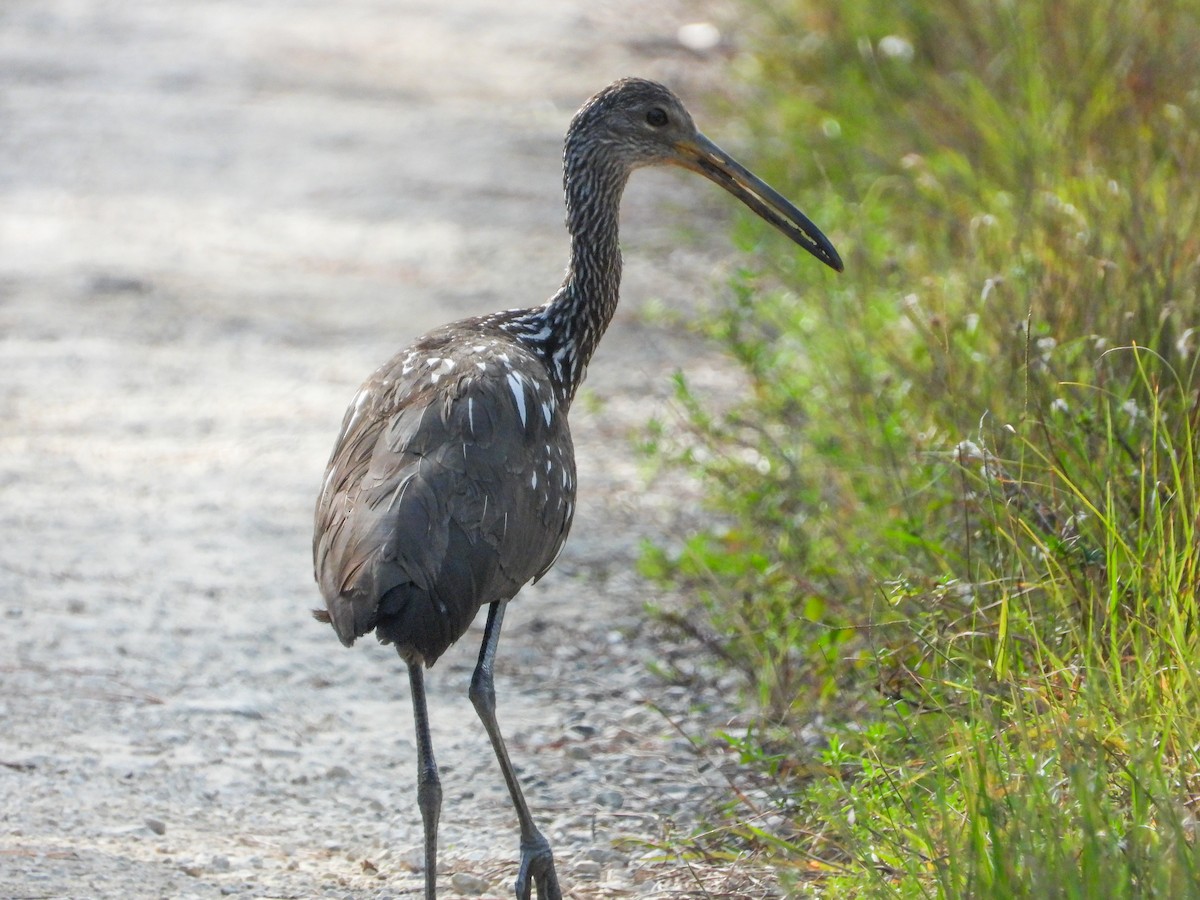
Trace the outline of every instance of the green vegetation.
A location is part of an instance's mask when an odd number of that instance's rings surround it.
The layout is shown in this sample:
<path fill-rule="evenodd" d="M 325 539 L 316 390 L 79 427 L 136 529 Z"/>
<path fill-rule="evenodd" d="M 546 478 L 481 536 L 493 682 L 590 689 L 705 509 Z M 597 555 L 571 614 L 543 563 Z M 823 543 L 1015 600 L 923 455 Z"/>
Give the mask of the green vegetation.
<path fill-rule="evenodd" d="M 777 236 L 749 217 L 737 226 L 747 256 L 731 302 L 705 325 L 747 371 L 753 391 L 736 410 L 717 413 L 679 381 L 687 428 L 656 430 L 651 446 L 704 480 L 719 525 L 675 551 L 647 548 L 645 571 L 691 585 L 711 631 L 725 636 L 724 655 L 747 676 L 764 713 L 758 726 L 727 738 L 771 780 L 774 807 L 757 819 L 739 805 L 721 839 L 769 856 L 795 890 L 828 896 L 1200 898 L 1200 630 L 1200 51 L 1200 3 L 1195 0 L 863 0 L 761 0 L 756 51 L 742 63 L 745 88 L 729 118 L 747 124 L 755 169 L 794 196 L 844 253 L 846 274 L 825 273 L 807 254 L 780 252 Z"/>

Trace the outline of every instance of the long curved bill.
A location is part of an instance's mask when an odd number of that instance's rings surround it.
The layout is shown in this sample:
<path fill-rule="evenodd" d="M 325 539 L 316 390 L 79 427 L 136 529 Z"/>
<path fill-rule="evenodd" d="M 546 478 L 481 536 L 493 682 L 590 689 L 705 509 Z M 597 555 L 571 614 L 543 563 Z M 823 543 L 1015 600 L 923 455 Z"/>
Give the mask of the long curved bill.
<path fill-rule="evenodd" d="M 675 149 L 677 154 L 672 162 L 702 175 L 724 188 L 771 225 L 830 267 L 839 272 L 843 270 L 842 260 L 833 245 L 815 225 L 789 201 L 735 160 L 702 134 L 697 133 L 694 137 L 676 142 Z"/>

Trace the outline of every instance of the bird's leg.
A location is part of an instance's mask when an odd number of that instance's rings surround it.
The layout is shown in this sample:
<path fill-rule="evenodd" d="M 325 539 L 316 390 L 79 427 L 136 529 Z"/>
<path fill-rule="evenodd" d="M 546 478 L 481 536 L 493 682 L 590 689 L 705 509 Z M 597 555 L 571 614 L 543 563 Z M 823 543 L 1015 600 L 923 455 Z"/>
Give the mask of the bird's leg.
<path fill-rule="evenodd" d="M 433 755 L 423 678 L 422 662 L 408 662 L 408 667 L 416 728 L 418 771 L 418 805 L 422 816 L 424 833 L 425 877 L 425 900 L 436 900 L 437 850 L 437 833 L 442 797 L 442 791 L 437 768 Z"/>
<path fill-rule="evenodd" d="M 532 887 L 536 884 L 538 900 L 561 900 L 562 896 L 554 866 L 553 856 L 549 843 L 536 827 L 509 758 L 495 715 L 495 695 L 493 679 L 493 663 L 507 601 L 499 601 L 490 605 L 478 662 L 471 681 L 469 696 L 489 736 L 506 782 L 519 820 L 521 839 L 521 858 L 516 887 L 517 900 L 530 900 Z"/>

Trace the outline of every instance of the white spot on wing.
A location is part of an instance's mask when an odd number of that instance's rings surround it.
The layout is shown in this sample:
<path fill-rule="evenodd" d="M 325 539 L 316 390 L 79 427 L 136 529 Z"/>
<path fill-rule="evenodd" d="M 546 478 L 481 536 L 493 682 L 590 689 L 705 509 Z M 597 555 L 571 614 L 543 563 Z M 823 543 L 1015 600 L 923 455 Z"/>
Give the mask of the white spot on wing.
<path fill-rule="evenodd" d="M 551 425 L 553 413 L 553 401 L 541 403 L 542 413 L 547 426 Z"/>
<path fill-rule="evenodd" d="M 507 379 L 517 404 L 519 413 L 523 427 L 527 425 L 527 414 L 524 389 L 522 379 L 519 373 L 510 371 L 507 375 Z"/>
<path fill-rule="evenodd" d="M 468 421 L 469 429 L 473 437 L 475 434 L 475 428 L 473 418 L 473 412 L 474 398 L 469 396 L 468 401 Z"/>
<path fill-rule="evenodd" d="M 447 374 L 454 369 L 455 365 L 454 360 L 447 358 L 431 358 L 426 361 L 426 365 L 430 368 L 436 370 L 430 373 L 430 379 L 432 384 L 436 384 L 443 375 Z"/>

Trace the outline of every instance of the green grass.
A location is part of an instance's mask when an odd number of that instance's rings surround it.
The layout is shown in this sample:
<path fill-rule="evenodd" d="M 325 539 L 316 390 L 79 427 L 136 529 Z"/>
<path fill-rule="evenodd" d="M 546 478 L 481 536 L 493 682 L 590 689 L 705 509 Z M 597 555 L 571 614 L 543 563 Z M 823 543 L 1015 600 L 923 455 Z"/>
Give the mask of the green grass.
<path fill-rule="evenodd" d="M 827 275 L 811 257 L 780 251 L 778 236 L 748 217 L 736 227 L 746 258 L 727 305 L 704 326 L 747 370 L 753 390 L 731 413 L 714 412 L 679 379 L 685 429 L 657 428 L 649 446 L 704 479 L 719 527 L 689 537 L 678 553 L 647 547 L 644 570 L 686 584 L 764 713 L 753 730 L 728 737 L 749 764 L 767 775 L 785 825 L 768 830 L 756 819 L 723 832 L 772 860 L 795 889 L 829 896 L 1200 897 L 1200 856 L 1193 822 L 1200 802 L 1200 400 L 1200 1 L 948 0 L 842 2 L 748 2 L 756 36 L 728 115 L 748 128 L 754 168 L 795 196 L 844 253 L 846 273 Z"/>

